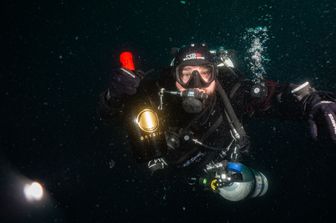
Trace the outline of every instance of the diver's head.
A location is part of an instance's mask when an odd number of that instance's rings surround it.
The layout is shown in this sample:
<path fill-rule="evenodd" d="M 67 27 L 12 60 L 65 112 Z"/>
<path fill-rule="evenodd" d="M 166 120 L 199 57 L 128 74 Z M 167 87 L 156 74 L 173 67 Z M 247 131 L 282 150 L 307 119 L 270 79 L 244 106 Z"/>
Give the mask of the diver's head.
<path fill-rule="evenodd" d="M 174 59 L 172 72 L 175 82 L 177 89 L 181 92 L 189 92 L 185 95 L 191 95 L 183 99 L 182 105 L 186 112 L 191 113 L 198 113 L 204 109 L 208 104 L 208 98 L 209 98 L 215 94 L 216 77 L 217 73 L 217 68 L 215 65 L 213 56 L 210 52 L 208 48 L 205 44 L 195 45 L 197 44 L 192 44 L 189 46 L 179 49 Z M 210 97 L 206 97 L 207 99 L 202 99 L 194 97 L 193 95 L 199 95 L 199 93 L 203 93 Z"/>
<path fill-rule="evenodd" d="M 184 91 L 188 89 L 196 89 L 201 92 L 205 93 L 209 95 L 213 95 L 215 91 L 215 81 L 217 73 L 217 69 L 215 65 L 213 56 L 210 52 L 208 48 L 205 44 L 198 45 L 194 44 L 189 45 L 191 46 L 184 47 L 180 49 L 174 59 L 173 70 L 172 70 L 175 81 L 175 85 L 179 91 Z"/>

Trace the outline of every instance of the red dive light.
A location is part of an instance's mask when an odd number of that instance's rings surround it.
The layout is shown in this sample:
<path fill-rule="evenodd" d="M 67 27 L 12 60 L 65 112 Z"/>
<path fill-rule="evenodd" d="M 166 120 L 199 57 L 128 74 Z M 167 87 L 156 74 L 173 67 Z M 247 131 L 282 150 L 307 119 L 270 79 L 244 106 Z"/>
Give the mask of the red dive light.
<path fill-rule="evenodd" d="M 135 69 L 134 63 L 133 60 L 133 56 L 131 52 L 127 51 L 120 53 L 120 59 L 121 67 L 129 70 L 134 71 Z"/>

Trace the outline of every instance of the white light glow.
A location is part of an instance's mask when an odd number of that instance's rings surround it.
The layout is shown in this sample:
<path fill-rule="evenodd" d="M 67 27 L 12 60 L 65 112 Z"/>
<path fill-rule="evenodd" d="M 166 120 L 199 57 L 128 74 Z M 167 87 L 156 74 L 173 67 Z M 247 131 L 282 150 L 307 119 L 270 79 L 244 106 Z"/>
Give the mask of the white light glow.
<path fill-rule="evenodd" d="M 26 184 L 24 187 L 24 193 L 27 199 L 27 200 L 32 201 L 37 201 L 42 199 L 43 195 L 43 189 L 41 185 L 37 182 L 34 182 L 30 184 Z"/>

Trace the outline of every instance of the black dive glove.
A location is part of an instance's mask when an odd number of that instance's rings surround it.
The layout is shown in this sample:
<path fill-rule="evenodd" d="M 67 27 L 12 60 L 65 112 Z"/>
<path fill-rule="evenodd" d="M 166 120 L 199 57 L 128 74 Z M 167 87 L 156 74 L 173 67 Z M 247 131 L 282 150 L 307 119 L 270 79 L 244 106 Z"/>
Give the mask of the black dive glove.
<path fill-rule="evenodd" d="M 140 83 L 140 81 L 144 76 L 144 72 L 140 70 L 138 70 L 132 71 L 124 68 L 120 68 L 115 70 L 114 70 L 111 76 L 108 89 L 105 96 L 105 99 L 109 101 L 111 97 L 112 98 L 119 98 L 125 95 L 133 95 L 136 93 Z"/>
<path fill-rule="evenodd" d="M 310 131 L 312 138 L 316 140 L 321 137 L 329 137 L 336 145 L 336 102 L 327 100 L 322 100 L 319 94 L 316 92 L 308 96 L 307 101 L 307 114 Z"/>
<path fill-rule="evenodd" d="M 332 142 L 336 144 L 336 99 L 334 95 L 328 92 L 316 91 L 313 87 L 312 89 L 307 81 L 305 84 L 301 85 L 296 88 L 292 90 L 293 95 L 301 102 L 303 106 L 303 110 L 304 114 L 308 121 L 309 125 L 310 134 L 314 140 L 320 139 L 324 139 L 329 138 Z"/>
<path fill-rule="evenodd" d="M 114 96 L 119 97 L 125 95 L 134 95 L 137 91 L 137 89 L 140 83 L 140 81 L 143 77 L 143 72 L 138 70 L 134 71 L 129 70 L 124 68 L 121 68 L 114 70 L 111 76 L 110 83 L 110 84 L 107 95 L 106 94 L 107 99 Z"/>

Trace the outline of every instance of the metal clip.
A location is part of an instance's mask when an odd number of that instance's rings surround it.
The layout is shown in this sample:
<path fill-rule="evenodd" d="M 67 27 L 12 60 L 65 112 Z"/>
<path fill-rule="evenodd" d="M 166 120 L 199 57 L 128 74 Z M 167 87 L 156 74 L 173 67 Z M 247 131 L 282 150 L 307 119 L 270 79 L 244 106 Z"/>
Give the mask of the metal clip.
<path fill-rule="evenodd" d="M 163 97 L 165 89 L 163 88 L 161 88 L 159 92 L 160 104 L 158 107 L 158 110 L 161 110 L 162 112 L 163 108 Z"/>
<path fill-rule="evenodd" d="M 236 146 L 235 145 L 234 150 L 231 154 L 231 157 L 230 155 L 231 160 L 235 161 L 238 160 L 238 155 L 239 157 L 238 150 L 238 146 Z"/>

